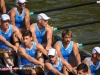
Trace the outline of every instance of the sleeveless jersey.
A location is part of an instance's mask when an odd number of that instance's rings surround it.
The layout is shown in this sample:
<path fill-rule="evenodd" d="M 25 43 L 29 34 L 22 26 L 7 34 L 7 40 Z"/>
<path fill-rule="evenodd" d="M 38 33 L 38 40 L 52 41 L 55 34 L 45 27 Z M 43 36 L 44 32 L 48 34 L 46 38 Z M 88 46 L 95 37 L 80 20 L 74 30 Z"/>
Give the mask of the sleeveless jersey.
<path fill-rule="evenodd" d="M 12 34 L 13 34 L 12 25 L 10 23 L 8 31 L 6 33 L 4 32 L 0 29 L 0 35 L 4 37 L 8 42 L 10 42 Z M 3 48 L 8 50 L 9 47 L 7 46 L 2 42 L 0 42 L 0 48 Z"/>
<path fill-rule="evenodd" d="M 21 16 L 20 14 L 19 16 L 18 11 L 16 7 L 14 9 L 16 10 L 15 23 L 18 28 L 21 28 L 24 20 L 25 14 L 25 10 L 23 8 Z"/>
<path fill-rule="evenodd" d="M 96 71 L 100 68 L 100 61 L 96 63 L 98 64 L 95 65 L 93 64 L 90 57 L 85 58 L 88 60 L 90 64 L 90 68 L 92 75 L 96 75 Z"/>
<path fill-rule="evenodd" d="M 37 25 L 37 23 L 34 24 L 36 28 L 35 34 L 36 32 L 36 37 L 38 41 L 38 43 L 42 44 L 43 40 L 44 37 L 46 33 L 46 29 L 44 28 L 41 30 L 40 31 Z"/>
<path fill-rule="evenodd" d="M 53 68 L 54 68 L 60 72 L 62 72 L 63 66 L 61 60 L 62 59 L 58 57 L 58 65 L 57 66 L 53 65 L 52 64 Z M 55 75 L 55 74 L 49 71 L 44 73 L 46 74 L 44 75 Z M 49 61 L 50 63 L 50 60 L 46 60 Z"/>
<path fill-rule="evenodd" d="M 30 50 L 28 50 L 23 44 L 19 45 L 22 46 L 25 50 L 27 54 L 34 58 L 36 58 L 37 54 L 36 49 L 36 42 L 33 42 L 33 44 Z M 19 57 L 19 59 L 20 63 L 19 61 L 20 66 L 23 66 L 27 64 L 34 65 L 33 63 L 29 61 L 25 58 L 21 57 Z"/>
<path fill-rule="evenodd" d="M 72 50 L 73 46 L 72 48 L 73 44 L 73 40 L 72 42 L 71 40 L 67 48 L 65 49 L 62 43 L 62 41 L 58 41 L 60 45 L 60 50 L 62 55 L 67 62 L 70 54 L 71 54 Z"/>

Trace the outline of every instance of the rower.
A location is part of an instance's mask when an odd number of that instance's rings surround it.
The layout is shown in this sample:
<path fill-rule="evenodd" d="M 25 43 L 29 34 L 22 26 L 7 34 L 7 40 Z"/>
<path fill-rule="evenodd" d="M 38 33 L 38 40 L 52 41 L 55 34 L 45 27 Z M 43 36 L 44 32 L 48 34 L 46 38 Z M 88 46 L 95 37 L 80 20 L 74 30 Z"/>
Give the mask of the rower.
<path fill-rule="evenodd" d="M 22 34 L 23 39 L 23 43 L 19 46 L 18 50 L 19 58 L 19 66 L 23 66 L 21 67 L 26 66 L 30 66 L 39 65 L 43 66 L 44 65 L 43 62 L 42 53 L 47 56 L 47 52 L 46 51 L 41 44 L 39 44 L 34 41 L 32 41 L 32 35 L 31 31 L 28 30 L 26 31 Z M 28 75 L 36 75 L 36 73 L 34 69 L 27 71 L 21 71 L 21 73 L 24 73 Z"/>
<path fill-rule="evenodd" d="M 0 36 L 3 36 L 9 43 L 11 40 L 11 38 L 14 32 L 16 34 L 16 38 L 17 36 L 21 41 L 21 36 L 22 36 L 20 32 L 17 27 L 10 24 L 10 19 L 9 15 L 5 14 L 2 14 L 1 17 L 1 23 L 0 32 Z M 6 61 L 8 64 L 8 65 L 13 66 L 14 66 L 13 62 L 11 61 L 9 56 L 8 53 L 4 53 L 4 57 Z M 10 48 L 2 42 L 0 42 L 0 48 L 5 48 L 3 49 L 9 50 Z"/>
<path fill-rule="evenodd" d="M 42 44 L 45 49 L 48 50 L 51 48 L 52 40 L 52 29 L 50 25 L 48 24 L 48 20 L 51 18 L 49 17 L 45 14 L 44 13 L 40 13 L 39 15 L 38 13 L 37 19 L 37 23 L 35 23 L 30 26 L 30 30 L 32 33 L 33 40 L 37 42 L 38 43 Z"/>
<path fill-rule="evenodd" d="M 30 12 L 26 7 L 25 9 L 25 5 L 27 1 L 25 0 L 16 0 L 16 7 L 12 8 L 9 12 L 8 14 L 10 15 L 11 20 L 11 24 L 17 26 L 17 27 L 21 32 L 25 32 L 24 31 L 29 29 L 30 25 Z M 24 22 L 25 22 L 25 23 L 24 24 Z"/>
<path fill-rule="evenodd" d="M 71 72 L 75 75 L 77 75 L 76 70 L 73 68 L 72 67 L 65 59 L 58 57 L 57 52 L 54 48 L 50 48 L 52 49 L 49 49 L 48 54 L 49 59 L 45 62 L 45 67 L 44 65 L 45 71 L 45 75 L 64 75 L 64 73 L 62 73 L 63 67 L 64 66 Z"/>
<path fill-rule="evenodd" d="M 94 47 L 92 51 L 92 56 L 90 57 L 86 57 L 83 61 L 83 63 L 87 64 L 89 70 L 88 71 L 89 74 L 96 75 L 96 71 L 100 68 L 100 47 Z"/>
<path fill-rule="evenodd" d="M 72 32 L 68 29 L 67 29 L 63 31 L 62 34 L 62 40 L 60 40 L 55 43 L 54 47 L 57 51 L 58 52 L 58 56 L 63 57 L 66 61 L 70 62 L 68 61 L 69 59 L 69 57 L 73 51 L 75 57 L 77 61 L 77 63 L 73 62 L 74 63 L 70 63 L 73 67 L 77 67 L 77 64 L 78 66 L 81 62 L 80 55 L 78 49 L 77 43 L 76 43 L 72 41 L 71 42 L 72 36 Z M 65 74 L 66 75 L 67 73 L 65 66 L 63 70 Z"/>

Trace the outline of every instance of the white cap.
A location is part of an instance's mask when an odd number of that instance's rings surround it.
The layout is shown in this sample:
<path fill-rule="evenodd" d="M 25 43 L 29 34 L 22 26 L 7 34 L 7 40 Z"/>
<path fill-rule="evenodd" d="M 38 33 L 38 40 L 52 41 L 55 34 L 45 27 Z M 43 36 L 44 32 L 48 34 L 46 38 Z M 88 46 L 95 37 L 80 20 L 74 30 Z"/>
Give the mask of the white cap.
<path fill-rule="evenodd" d="M 2 22 L 3 21 L 10 20 L 10 18 L 8 14 L 2 14 L 1 17 Z"/>
<path fill-rule="evenodd" d="M 49 48 L 48 55 L 50 55 L 55 56 L 57 53 L 56 49 L 52 48 L 50 50 Z"/>
<path fill-rule="evenodd" d="M 18 3 L 24 3 L 28 1 L 24 0 L 16 0 L 16 3 L 20 2 Z"/>
<path fill-rule="evenodd" d="M 46 15 L 47 14 L 41 13 L 39 15 L 38 13 L 37 20 L 42 20 L 40 19 L 47 20 L 52 19 Z"/>
<path fill-rule="evenodd" d="M 92 51 L 92 55 L 93 54 L 97 53 L 100 54 L 100 47 L 94 47 Z"/>

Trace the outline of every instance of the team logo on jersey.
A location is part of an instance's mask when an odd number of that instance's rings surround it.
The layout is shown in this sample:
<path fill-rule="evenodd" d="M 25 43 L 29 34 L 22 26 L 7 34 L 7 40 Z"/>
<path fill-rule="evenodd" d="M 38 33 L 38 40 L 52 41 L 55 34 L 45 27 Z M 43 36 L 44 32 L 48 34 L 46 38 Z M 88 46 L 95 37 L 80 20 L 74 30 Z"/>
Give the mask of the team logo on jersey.
<path fill-rule="evenodd" d="M 11 35 L 11 33 L 8 33 L 9 38 Z"/>

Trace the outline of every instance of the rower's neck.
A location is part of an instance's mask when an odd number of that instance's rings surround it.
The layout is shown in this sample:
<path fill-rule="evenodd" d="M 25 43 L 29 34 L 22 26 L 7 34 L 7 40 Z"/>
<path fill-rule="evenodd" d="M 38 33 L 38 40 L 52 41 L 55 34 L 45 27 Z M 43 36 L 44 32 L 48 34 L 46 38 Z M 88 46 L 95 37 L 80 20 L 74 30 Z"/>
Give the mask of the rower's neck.
<path fill-rule="evenodd" d="M 30 50 L 32 48 L 33 42 L 32 42 L 27 45 L 26 46 L 27 49 Z"/>
<path fill-rule="evenodd" d="M 22 14 L 23 9 L 17 7 L 18 13 L 21 14 Z"/>
<path fill-rule="evenodd" d="M 0 27 L 1 29 L 4 33 L 8 32 L 9 27 L 8 29 L 2 27 L 2 26 Z"/>
<path fill-rule="evenodd" d="M 44 26 L 38 23 L 37 26 L 38 24 L 38 29 L 41 30 L 45 27 Z"/>
<path fill-rule="evenodd" d="M 96 58 L 92 57 L 91 56 L 91 60 L 94 65 L 96 65 L 98 61 Z"/>

